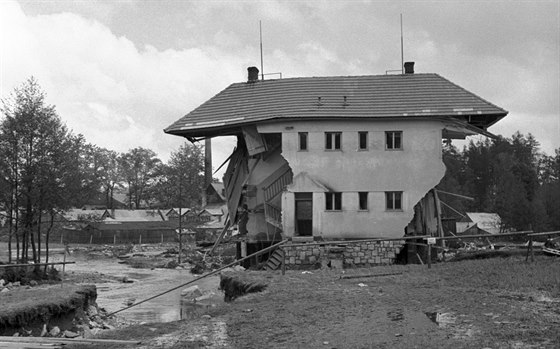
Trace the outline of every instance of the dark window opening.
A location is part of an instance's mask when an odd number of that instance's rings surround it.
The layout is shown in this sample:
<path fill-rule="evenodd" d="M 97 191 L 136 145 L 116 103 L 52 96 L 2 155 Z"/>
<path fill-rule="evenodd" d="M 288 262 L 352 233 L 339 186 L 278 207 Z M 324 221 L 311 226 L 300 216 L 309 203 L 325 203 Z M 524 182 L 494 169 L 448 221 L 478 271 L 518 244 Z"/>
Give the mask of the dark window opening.
<path fill-rule="evenodd" d="M 358 133 L 359 143 L 359 150 L 367 150 L 368 148 L 368 132 L 360 132 Z"/>
<path fill-rule="evenodd" d="M 308 149 L 308 133 L 306 132 L 300 132 L 298 133 L 299 137 L 299 150 L 300 150 L 304 151 Z"/>
<path fill-rule="evenodd" d="M 389 210 L 402 210 L 402 192 L 398 191 L 394 191 L 396 192 L 386 192 L 386 209 Z"/>
<path fill-rule="evenodd" d="M 389 131 L 387 132 L 386 133 L 386 149 L 391 150 L 397 150 L 402 149 L 402 131 Z"/>
<path fill-rule="evenodd" d="M 341 132 L 326 132 L 325 135 L 325 149 L 328 150 L 340 150 L 341 148 Z"/>
<path fill-rule="evenodd" d="M 359 209 L 362 210 L 367 210 L 368 208 L 368 192 L 359 192 Z"/>
<path fill-rule="evenodd" d="M 329 211 L 337 210 L 341 210 L 341 201 L 342 201 L 341 197 L 341 193 L 329 192 L 330 193 L 325 193 L 326 203 L 326 210 Z"/>

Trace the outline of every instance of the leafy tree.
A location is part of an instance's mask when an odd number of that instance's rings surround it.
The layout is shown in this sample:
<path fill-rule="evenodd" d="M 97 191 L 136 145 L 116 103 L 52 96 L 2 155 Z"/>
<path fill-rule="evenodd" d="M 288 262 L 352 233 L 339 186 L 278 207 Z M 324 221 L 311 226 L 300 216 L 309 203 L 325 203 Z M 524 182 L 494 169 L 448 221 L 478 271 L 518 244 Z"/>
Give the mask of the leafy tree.
<path fill-rule="evenodd" d="M 140 208 L 143 203 L 147 202 L 149 191 L 154 182 L 158 167 L 162 163 L 154 151 L 141 147 L 137 147 L 122 155 L 119 159 L 119 163 L 122 173 L 123 178 L 127 184 L 128 190 L 129 208 Z"/>
<path fill-rule="evenodd" d="M 13 92 L 7 100 L 3 100 L 2 113 L 4 117 L 0 124 L 0 148 L 1 158 L 0 169 L 4 182 L 9 184 L 9 195 L 3 197 L 10 212 L 11 223 L 11 232 L 16 238 L 18 258 L 25 263 L 30 259 L 29 252 L 31 248 L 33 262 L 38 262 L 41 257 L 42 216 L 44 212 L 51 212 L 57 209 L 68 207 L 71 203 L 69 195 L 76 192 L 71 190 L 81 187 L 82 180 L 76 166 L 80 149 L 83 142 L 82 138 L 71 135 L 56 113 L 54 106 L 45 104 L 45 95 L 34 78 L 30 78 Z"/>

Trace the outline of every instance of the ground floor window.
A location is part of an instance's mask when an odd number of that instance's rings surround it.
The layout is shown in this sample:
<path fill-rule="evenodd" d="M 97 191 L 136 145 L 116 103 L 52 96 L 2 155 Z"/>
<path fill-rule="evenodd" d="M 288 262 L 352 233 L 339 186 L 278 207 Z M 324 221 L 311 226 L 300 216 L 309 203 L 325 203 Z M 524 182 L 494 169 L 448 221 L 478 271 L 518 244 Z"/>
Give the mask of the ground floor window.
<path fill-rule="evenodd" d="M 358 195 L 359 205 L 359 209 L 362 210 L 368 210 L 368 192 L 359 192 Z"/>
<path fill-rule="evenodd" d="M 388 192 L 385 192 L 386 200 L 386 210 L 402 210 L 402 191 L 392 191 Z"/>
<path fill-rule="evenodd" d="M 342 196 L 340 192 L 329 192 L 325 193 L 326 210 L 328 211 L 341 210 L 341 208 Z"/>

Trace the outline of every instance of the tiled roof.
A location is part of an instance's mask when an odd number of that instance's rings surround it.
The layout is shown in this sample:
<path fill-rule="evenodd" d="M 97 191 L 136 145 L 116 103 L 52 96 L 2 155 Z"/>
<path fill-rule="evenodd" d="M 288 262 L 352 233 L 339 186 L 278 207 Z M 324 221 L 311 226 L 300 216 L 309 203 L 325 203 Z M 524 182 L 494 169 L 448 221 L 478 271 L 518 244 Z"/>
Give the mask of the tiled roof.
<path fill-rule="evenodd" d="M 304 119 L 381 118 L 441 117 L 454 117 L 469 121 L 479 127 L 486 128 L 506 115 L 507 111 L 485 100 L 436 74 L 406 74 L 392 75 L 295 78 L 259 81 L 251 83 L 234 83 L 165 129 L 166 133 L 190 137 L 205 136 L 233 133 L 241 126 L 268 120 L 285 118 Z"/>

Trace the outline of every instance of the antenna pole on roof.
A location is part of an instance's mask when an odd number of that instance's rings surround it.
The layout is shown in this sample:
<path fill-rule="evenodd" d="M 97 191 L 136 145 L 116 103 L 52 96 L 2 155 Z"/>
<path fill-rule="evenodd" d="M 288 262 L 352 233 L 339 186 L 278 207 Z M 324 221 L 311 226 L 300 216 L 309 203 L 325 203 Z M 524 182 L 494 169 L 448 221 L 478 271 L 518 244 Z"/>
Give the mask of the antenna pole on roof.
<path fill-rule="evenodd" d="M 262 34 L 262 21 L 259 20 L 260 38 L 260 49 L 261 67 L 261 80 L 264 80 L 264 76 L 263 61 L 263 53 Z"/>
<path fill-rule="evenodd" d="M 403 40 L 403 27 L 402 12 L 400 15 L 400 20 L 401 38 L 401 74 L 404 74 L 404 65 Z"/>

